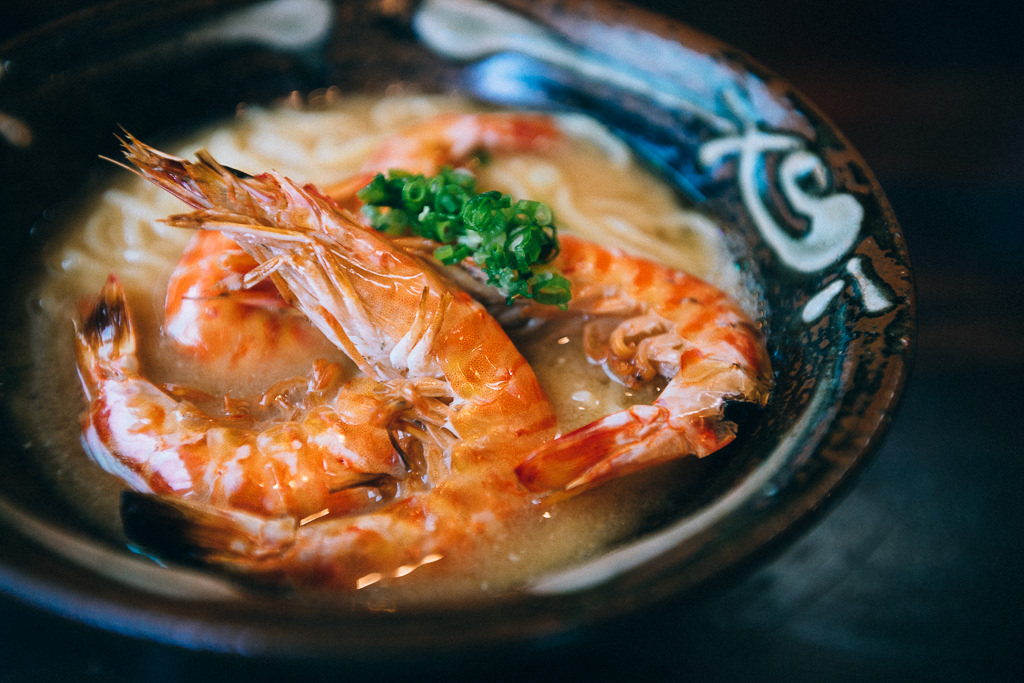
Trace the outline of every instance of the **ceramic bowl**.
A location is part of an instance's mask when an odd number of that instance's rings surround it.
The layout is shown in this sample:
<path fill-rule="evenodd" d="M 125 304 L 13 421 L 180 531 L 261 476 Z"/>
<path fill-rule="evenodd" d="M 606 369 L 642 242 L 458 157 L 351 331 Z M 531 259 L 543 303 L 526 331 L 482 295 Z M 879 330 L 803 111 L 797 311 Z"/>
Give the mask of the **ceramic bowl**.
<path fill-rule="evenodd" d="M 51 230 L 50 213 L 102 171 L 99 155 L 116 156 L 114 134 L 122 127 L 145 140 L 180 133 L 233 112 L 239 103 L 261 103 L 329 87 L 348 92 L 382 93 L 397 85 L 427 92 L 459 93 L 495 105 L 588 114 L 606 125 L 692 206 L 726 227 L 726 238 L 760 301 L 777 378 L 770 404 L 703 480 L 700 495 L 609 552 L 506 596 L 391 612 L 232 592 L 203 573 L 162 567 L 90 532 L 50 491 L 18 424 L 5 410 L 0 475 L 0 588 L 37 606 L 111 630 L 190 647 L 257 654 L 328 655 L 366 660 L 494 646 L 551 643 L 589 625 L 605 624 L 667 600 L 685 598 L 760 561 L 815 518 L 843 490 L 878 444 L 901 394 L 912 354 L 914 317 L 913 285 L 906 245 L 886 200 L 871 173 L 841 133 L 792 87 L 736 50 L 684 26 L 627 6 L 598 0 L 551 2 L 456 0 L 369 2 L 310 0 L 160 2 L 110 4 L 0 46 L 0 208 L 2 212 L 4 288 L 13 288 Z M 5 360 L 3 397 L 19 389 Z"/>

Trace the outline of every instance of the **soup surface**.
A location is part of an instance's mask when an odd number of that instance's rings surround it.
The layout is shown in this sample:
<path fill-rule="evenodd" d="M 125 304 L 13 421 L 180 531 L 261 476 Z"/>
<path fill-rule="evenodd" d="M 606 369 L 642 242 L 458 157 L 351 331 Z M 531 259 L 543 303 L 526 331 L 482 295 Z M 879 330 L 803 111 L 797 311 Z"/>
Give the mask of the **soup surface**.
<path fill-rule="evenodd" d="M 29 355 L 31 390 L 20 394 L 16 408 L 57 495 L 72 503 L 91 527 L 115 540 L 121 538 L 117 499 L 125 484 L 93 464 L 80 445 L 80 413 L 86 408 L 74 366 L 71 319 L 79 299 L 96 295 L 109 273 L 115 273 L 124 286 L 138 323 L 141 359 L 147 375 L 157 381 L 193 387 L 214 395 L 252 396 L 283 378 L 309 373 L 310 358 L 282 358 L 279 363 L 244 376 L 198 368 L 160 332 L 167 279 L 191 233 L 165 225 L 160 219 L 186 209 L 178 200 L 127 172 L 113 171 L 111 183 L 84 201 L 45 254 L 45 271 L 30 292 L 27 328 L 19 335 L 30 342 L 15 352 Z M 566 116 L 560 123 L 572 138 L 553 153 L 496 153 L 478 171 L 478 186 L 549 203 L 560 228 L 655 259 L 708 280 L 734 296 L 752 313 L 741 279 L 713 224 L 699 214 L 682 209 L 672 191 L 640 167 L 622 144 L 590 120 Z M 272 168 L 297 181 L 326 185 L 355 173 L 373 148 L 385 137 L 408 123 L 445 111 L 476 111 L 475 105 L 447 97 L 404 96 L 381 99 L 346 98 L 330 93 L 308 103 L 240 109 L 236 117 L 164 148 L 187 159 L 204 147 L 223 164 L 255 174 Z M 547 570 L 571 564 L 629 535 L 645 520 L 664 512 L 688 485 L 685 461 L 617 481 L 553 506 L 549 514 L 496 540 L 477 564 L 458 574 L 451 583 L 417 587 L 416 598 L 512 588 Z M 563 432 L 636 402 L 653 400 L 654 392 L 632 393 L 584 358 L 577 327 L 547 324 L 514 338 L 552 400 Z M 344 355 L 335 351 L 330 358 L 344 362 Z"/>

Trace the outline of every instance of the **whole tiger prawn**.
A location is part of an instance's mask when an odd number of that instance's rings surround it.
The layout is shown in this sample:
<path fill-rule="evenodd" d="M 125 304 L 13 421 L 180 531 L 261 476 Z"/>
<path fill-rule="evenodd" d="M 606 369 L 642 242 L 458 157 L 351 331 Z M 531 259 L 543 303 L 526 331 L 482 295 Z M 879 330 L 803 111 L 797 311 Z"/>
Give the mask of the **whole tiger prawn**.
<path fill-rule="evenodd" d="M 661 380 L 668 381 L 652 405 L 639 404 L 604 417 L 537 448 L 515 469 L 521 482 L 532 491 L 568 491 L 587 488 L 616 477 L 690 454 L 701 458 L 722 448 L 736 438 L 736 424 L 724 418 L 728 402 L 742 402 L 764 407 L 772 386 L 770 362 L 760 330 L 733 300 L 717 288 L 687 273 L 567 234 L 561 234 L 560 252 L 553 263 L 572 284 L 573 294 L 567 312 L 530 303 L 504 315 L 506 320 L 575 316 L 583 320 L 583 348 L 591 362 L 602 365 L 610 375 L 631 388 Z"/>
<path fill-rule="evenodd" d="M 408 478 L 391 435 L 401 429 L 402 412 L 409 418 L 408 406 L 389 398 L 386 389 L 365 380 L 346 378 L 337 363 L 316 362 L 310 377 L 275 384 L 253 405 L 243 405 L 236 399 L 229 408 L 218 409 L 197 392 L 158 384 L 148 379 L 140 367 L 135 330 L 124 292 L 115 276 L 110 276 L 97 299 L 85 302 L 75 322 L 77 366 L 89 407 L 83 421 L 83 440 L 90 455 L 103 469 L 120 477 L 136 491 L 172 495 L 222 508 L 266 515 L 292 514 L 301 518 L 326 509 L 338 514 L 372 507 Z"/>

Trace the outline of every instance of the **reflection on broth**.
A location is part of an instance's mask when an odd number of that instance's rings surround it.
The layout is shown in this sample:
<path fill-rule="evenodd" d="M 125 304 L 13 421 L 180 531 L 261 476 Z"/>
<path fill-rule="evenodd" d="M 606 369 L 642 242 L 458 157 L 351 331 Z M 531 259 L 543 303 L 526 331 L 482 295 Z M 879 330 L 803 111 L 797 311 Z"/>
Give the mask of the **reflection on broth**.
<path fill-rule="evenodd" d="M 81 298 L 96 296 L 110 273 L 116 273 L 136 320 L 141 364 L 149 380 L 235 400 L 248 400 L 291 378 L 308 376 L 315 357 L 338 363 L 345 378 L 359 374 L 355 364 L 323 339 L 309 353 L 293 350 L 276 354 L 274 363 L 255 363 L 240 372 L 236 366 L 197 363 L 162 331 L 167 281 L 192 233 L 160 220 L 186 210 L 178 200 L 136 177 L 118 172 L 109 186 L 85 202 L 60 239 L 46 250 L 46 271 L 33 291 L 27 333 L 32 345 L 32 388 L 16 407 L 44 456 L 56 491 L 99 528 L 118 538 L 122 534 L 117 501 L 125 483 L 98 468 L 81 449 L 81 414 L 86 406 L 76 375 L 70 320 Z M 561 231 L 619 247 L 704 278 L 745 304 L 751 303 L 713 225 L 698 214 L 680 209 L 671 191 L 635 164 L 625 147 L 590 120 L 567 116 L 560 124 L 571 136 L 554 150 L 501 150 L 477 168 L 478 186 L 544 202 L 552 207 Z M 513 587 L 546 570 L 572 563 L 630 535 L 645 520 L 672 509 L 674 499 L 690 485 L 686 461 L 615 480 L 567 500 L 537 498 L 528 504 L 529 514 L 515 514 L 515 524 L 489 536 L 473 554 L 473 564 L 455 571 L 436 569 L 446 563 L 426 554 L 408 568 L 406 599 L 425 600 Z M 465 101 L 439 97 L 395 97 L 377 100 L 330 97 L 309 107 L 244 108 L 235 119 L 177 142 L 175 152 L 186 158 L 202 147 L 225 166 L 256 173 L 271 169 L 296 180 L 326 186 L 356 174 L 383 139 L 404 126 L 442 112 L 478 110 Z M 631 389 L 586 357 L 581 319 L 568 317 L 540 320 L 509 330 L 515 344 L 532 366 L 564 433 L 635 404 L 650 404 L 666 384 L 662 381 Z M 393 587 L 396 583 L 367 569 L 365 585 Z"/>

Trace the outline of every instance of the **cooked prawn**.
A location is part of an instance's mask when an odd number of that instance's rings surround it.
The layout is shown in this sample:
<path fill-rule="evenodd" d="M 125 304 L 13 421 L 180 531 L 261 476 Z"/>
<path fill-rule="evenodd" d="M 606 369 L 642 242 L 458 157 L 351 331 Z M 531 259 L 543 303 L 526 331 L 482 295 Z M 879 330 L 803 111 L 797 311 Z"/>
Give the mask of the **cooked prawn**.
<path fill-rule="evenodd" d="M 230 171 L 201 151 L 195 164 L 163 154 L 130 137 L 125 143 L 126 156 L 140 174 L 197 208 L 193 213 L 168 218 L 174 226 L 224 232 L 259 263 L 245 278 L 245 285 L 271 277 L 283 295 L 327 337 L 352 358 L 369 379 L 404 397 L 403 409 L 416 415 L 402 424 L 415 443 L 398 445 L 399 454 L 428 462 L 424 485 L 372 512 L 348 516 L 324 515 L 306 523 L 297 515 L 225 513 L 219 506 L 166 497 L 157 507 L 187 508 L 186 540 L 197 553 L 249 572 L 351 588 L 370 574 L 393 575 L 402 567 L 461 552 L 514 516 L 528 514 L 533 498 L 519 486 L 513 471 L 524 449 L 531 450 L 553 438 L 557 421 L 535 375 L 498 323 L 474 300 L 415 257 L 392 245 L 385 237 L 351 219 L 312 186 L 302 187 L 273 172 L 249 179 Z M 224 537 L 251 538 L 252 529 L 259 529 L 254 545 L 223 543 Z M 134 510 L 151 503 L 151 499 L 128 498 Z M 126 525 L 141 534 L 137 517 Z"/>
<path fill-rule="evenodd" d="M 235 401 L 226 415 L 203 409 L 193 399 L 201 394 L 155 384 L 140 369 L 133 321 L 119 282 L 111 275 L 96 300 L 84 302 L 75 324 L 78 372 L 89 404 L 83 423 L 83 439 L 90 456 L 107 471 L 117 475 L 137 491 L 172 495 L 223 508 L 270 515 L 294 515 L 300 518 L 327 509 L 335 513 L 361 510 L 386 500 L 409 474 L 394 444 L 392 433 L 402 430 L 401 421 L 408 418 L 408 404 L 374 383 L 346 378 L 337 364 L 317 363 L 310 378 L 274 386 L 257 402 L 244 406 Z"/>
<path fill-rule="evenodd" d="M 169 279 L 165 299 L 163 331 L 181 348 L 197 361 L 227 373 L 242 371 L 250 373 L 282 358 L 311 358 L 324 355 L 333 347 L 304 316 L 284 301 L 271 282 L 261 282 L 243 288 L 243 278 L 257 263 L 235 243 L 220 232 L 198 232 L 191 238 Z"/>
<path fill-rule="evenodd" d="M 687 455 L 705 456 L 728 444 L 736 437 L 736 425 L 723 416 L 727 402 L 742 402 L 764 406 L 772 385 L 770 363 L 760 329 L 727 294 L 700 279 L 674 269 L 564 233 L 560 237 L 561 252 L 553 262 L 572 283 L 573 295 L 567 312 L 529 303 L 518 310 L 519 317 L 540 318 L 573 315 L 584 318 L 583 347 L 592 362 L 603 364 L 609 374 L 631 387 L 658 381 L 668 381 L 652 405 L 640 404 L 604 417 L 535 449 L 515 470 L 528 489 L 539 492 L 580 490 L 625 474 Z"/>
<path fill-rule="evenodd" d="M 329 345 L 303 316 L 287 305 L 270 282 L 255 283 L 249 289 L 239 286 L 245 274 L 256 267 L 256 261 L 225 236 L 215 231 L 200 231 L 192 237 L 171 275 L 166 292 L 164 330 L 173 341 L 202 363 L 232 371 L 257 369 L 278 358 L 296 354 L 313 357 L 323 354 Z M 354 194 L 378 172 L 399 168 L 412 172 L 434 174 L 445 165 L 464 164 L 482 150 L 493 152 L 542 149 L 550 146 L 560 135 L 552 119 L 542 115 L 485 113 L 477 114 L 444 114 L 421 121 L 382 141 L 358 174 L 325 190 L 338 202 L 353 209 L 357 202 Z"/>

